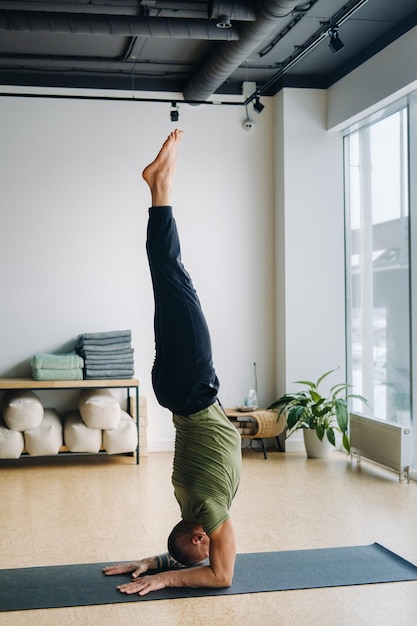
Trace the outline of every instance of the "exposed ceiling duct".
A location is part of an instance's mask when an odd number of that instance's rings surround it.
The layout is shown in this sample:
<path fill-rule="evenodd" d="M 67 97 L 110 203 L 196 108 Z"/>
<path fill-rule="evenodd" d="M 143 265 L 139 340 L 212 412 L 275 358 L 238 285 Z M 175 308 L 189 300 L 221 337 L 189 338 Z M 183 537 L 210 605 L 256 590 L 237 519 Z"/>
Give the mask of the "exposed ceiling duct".
<path fill-rule="evenodd" d="M 175 0 L 61 0 L 56 1 L 52 0 L 18 0 L 0 0 L 0 9 L 15 10 L 18 3 L 20 11 L 34 11 L 49 12 L 54 3 L 59 5 L 59 13 L 79 13 L 86 9 L 89 14 L 131 15 L 135 16 L 139 15 L 151 17 L 168 17 L 176 19 L 180 14 L 182 18 L 216 19 L 226 14 L 232 21 L 255 21 L 255 12 L 252 0 L 192 0 L 187 2 Z"/>
<path fill-rule="evenodd" d="M 257 21 L 243 24 L 240 29 L 240 39 L 232 43 L 223 43 L 218 46 L 203 65 L 194 75 L 183 90 L 184 99 L 190 101 L 203 101 L 210 97 L 265 39 L 275 29 L 280 18 L 287 16 L 299 4 L 299 0 L 261 0 L 257 9 Z"/>
<path fill-rule="evenodd" d="M 113 35 L 134 36 L 146 38 L 163 38 L 221 40 L 231 41 L 239 38 L 238 30 L 234 29 L 217 29 L 215 22 L 202 19 L 176 19 L 144 17 L 113 15 L 112 16 L 80 13 L 36 12 L 0 11 L 0 31 L 9 31 L 43 33 L 82 35 Z"/>
<path fill-rule="evenodd" d="M 154 92 L 183 94 L 187 103 L 210 103 L 213 93 L 239 96 L 238 105 L 246 105 L 262 94 L 273 95 L 285 86 L 319 89 L 327 88 L 417 25 L 416 3 L 407 0 L 231 0 L 0 0 L 0 86 L 30 86 L 126 90 L 132 92 Z M 331 28 L 338 28 L 345 47 L 335 55 L 325 43 Z"/>
<path fill-rule="evenodd" d="M 248 1 L 242 0 L 238 2 L 235 0 L 209 0 L 207 10 L 209 20 L 210 19 L 217 19 L 223 16 L 227 16 L 230 20 L 237 21 L 253 21 L 256 19 L 256 15 L 252 5 L 253 3 L 249 3 Z"/>

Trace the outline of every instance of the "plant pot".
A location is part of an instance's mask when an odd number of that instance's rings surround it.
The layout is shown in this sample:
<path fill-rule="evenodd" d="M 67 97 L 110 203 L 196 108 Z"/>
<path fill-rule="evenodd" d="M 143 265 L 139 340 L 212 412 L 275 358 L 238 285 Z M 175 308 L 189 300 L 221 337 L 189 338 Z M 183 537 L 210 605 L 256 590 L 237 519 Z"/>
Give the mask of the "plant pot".
<path fill-rule="evenodd" d="M 328 458 L 331 450 L 333 446 L 328 440 L 326 436 L 324 436 L 321 442 L 318 437 L 315 430 L 309 429 L 303 429 L 304 440 L 307 456 L 309 458 L 321 459 Z"/>

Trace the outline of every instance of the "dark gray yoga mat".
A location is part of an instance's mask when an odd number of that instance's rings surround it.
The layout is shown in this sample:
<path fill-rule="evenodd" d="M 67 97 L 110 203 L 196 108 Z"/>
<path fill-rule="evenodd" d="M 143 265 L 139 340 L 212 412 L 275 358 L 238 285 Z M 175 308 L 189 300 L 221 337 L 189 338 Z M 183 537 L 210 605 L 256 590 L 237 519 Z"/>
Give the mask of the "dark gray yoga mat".
<path fill-rule="evenodd" d="M 137 595 L 127 596 L 118 592 L 115 586 L 129 580 L 129 576 L 106 577 L 101 570 L 107 563 L 54 566 L 0 570 L 0 610 L 5 611 L 110 604 L 125 602 L 236 594 L 301 589 L 356 585 L 417 580 L 417 567 L 375 542 L 373 545 L 304 550 L 258 553 L 238 554 L 232 587 L 225 589 L 163 589 L 141 597 Z"/>

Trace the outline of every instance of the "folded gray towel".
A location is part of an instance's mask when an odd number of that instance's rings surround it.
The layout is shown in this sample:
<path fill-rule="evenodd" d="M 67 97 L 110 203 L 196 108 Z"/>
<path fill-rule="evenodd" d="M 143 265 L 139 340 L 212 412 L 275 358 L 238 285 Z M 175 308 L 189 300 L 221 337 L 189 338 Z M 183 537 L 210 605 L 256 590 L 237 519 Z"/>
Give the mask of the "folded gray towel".
<path fill-rule="evenodd" d="M 131 349 L 131 343 L 115 343 L 113 344 L 88 344 L 88 346 L 76 346 L 76 352 L 81 355 L 84 356 L 91 352 L 122 352 Z"/>
<path fill-rule="evenodd" d="M 122 337 L 120 338 L 96 339 L 86 339 L 77 341 L 77 347 L 84 348 L 90 345 L 100 345 L 105 346 L 110 345 L 108 346 L 123 344 L 127 343 L 130 345 L 130 337 Z"/>
<path fill-rule="evenodd" d="M 86 359 L 85 363 L 85 367 L 91 370 L 114 369 L 131 369 L 134 367 L 134 363 L 133 359 L 116 361 L 111 360 L 91 361 Z"/>
<path fill-rule="evenodd" d="M 95 351 L 85 350 L 84 353 L 86 357 L 90 363 L 97 361 L 107 360 L 118 361 L 133 360 L 134 349 L 128 349 L 117 351 L 112 350 L 100 351 Z"/>
<path fill-rule="evenodd" d="M 134 369 L 124 370 L 119 370 L 115 369 L 109 370 L 103 370 L 97 371 L 93 370 L 92 372 L 87 369 L 85 371 L 85 379 L 97 379 L 108 378 L 121 379 L 125 378 L 127 379 L 133 377 L 134 373 Z"/>
<path fill-rule="evenodd" d="M 123 344 L 131 342 L 131 333 L 130 329 L 125 331 L 114 331 L 106 333 L 87 333 L 78 336 L 76 344 L 76 351 L 90 345 L 104 345 Z"/>
<path fill-rule="evenodd" d="M 84 333 L 78 336 L 78 340 L 94 340 L 98 339 L 99 340 L 113 338 L 124 338 L 124 340 L 131 339 L 131 330 L 118 330 L 114 331 L 103 332 L 89 333 Z"/>
<path fill-rule="evenodd" d="M 110 378 L 113 380 L 129 380 L 134 377 L 132 376 L 123 376 L 125 375 L 120 376 L 114 375 L 109 376 L 84 376 L 84 380 L 101 380 Z"/>

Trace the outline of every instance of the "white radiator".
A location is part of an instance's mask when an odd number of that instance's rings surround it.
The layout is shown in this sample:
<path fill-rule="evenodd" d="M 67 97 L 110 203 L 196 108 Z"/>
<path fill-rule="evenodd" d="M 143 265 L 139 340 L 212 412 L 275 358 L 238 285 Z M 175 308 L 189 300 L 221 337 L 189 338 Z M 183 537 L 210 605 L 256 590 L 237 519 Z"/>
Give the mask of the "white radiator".
<path fill-rule="evenodd" d="M 411 441 L 411 428 L 395 423 L 374 418 L 368 418 L 356 413 L 350 413 L 350 435 L 351 453 L 358 456 L 359 463 L 361 456 L 387 467 L 399 473 L 400 482 L 406 476 L 409 483 L 409 471 L 411 467 L 411 453 L 412 448 Z"/>

